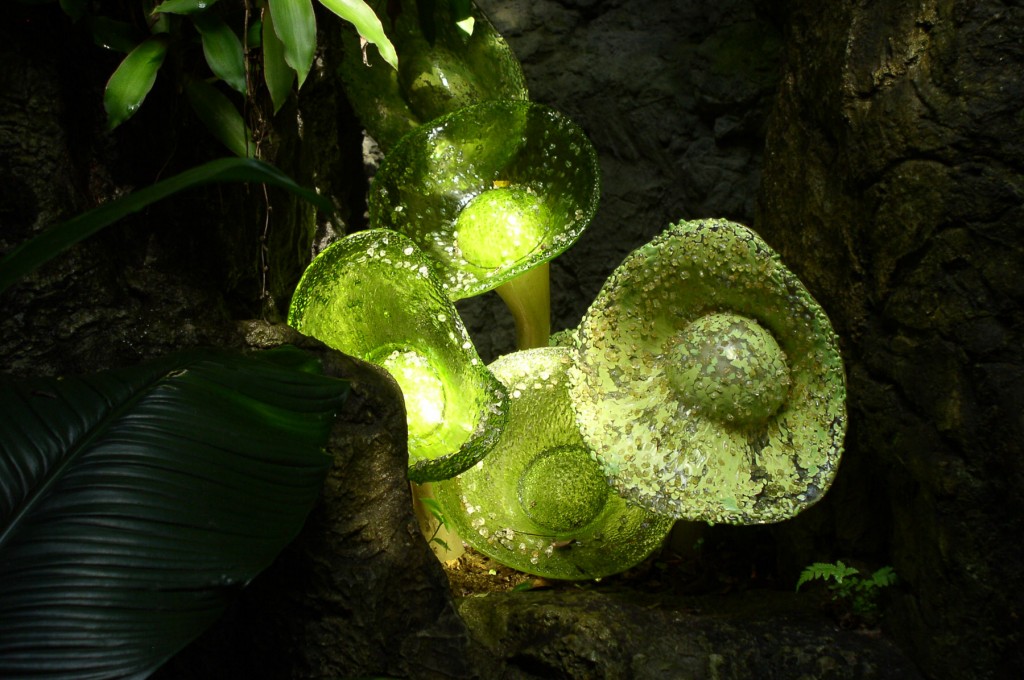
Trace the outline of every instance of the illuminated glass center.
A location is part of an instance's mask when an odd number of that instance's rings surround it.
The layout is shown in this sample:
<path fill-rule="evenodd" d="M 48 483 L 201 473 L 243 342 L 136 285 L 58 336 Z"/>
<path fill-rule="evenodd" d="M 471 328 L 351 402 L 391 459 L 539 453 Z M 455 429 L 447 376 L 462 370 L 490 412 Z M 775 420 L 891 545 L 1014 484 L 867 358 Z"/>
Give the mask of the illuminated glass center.
<path fill-rule="evenodd" d="M 414 350 L 394 350 L 384 358 L 380 365 L 389 372 L 399 385 L 405 400 L 409 433 L 411 438 L 422 438 L 428 436 L 440 426 L 444 420 L 446 400 L 444 385 L 439 375 L 426 357 Z"/>
<path fill-rule="evenodd" d="M 525 258 L 544 245 L 551 222 L 551 213 L 541 198 L 533 190 L 517 187 L 500 187 L 483 192 L 472 199 L 460 213 L 456 222 L 457 244 L 463 258 L 468 262 L 479 267 L 490 269 L 511 265 Z"/>
<path fill-rule="evenodd" d="M 582 447 L 567 446 L 549 449 L 533 460 L 520 477 L 518 488 L 518 499 L 525 514 L 539 525 L 556 532 L 566 532 L 582 528 L 595 519 L 602 509 L 608 496 L 609 488 L 599 466 Z"/>
<path fill-rule="evenodd" d="M 675 339 L 676 345 L 672 350 L 676 360 L 668 370 L 669 378 L 679 397 L 683 402 L 708 415 L 728 423 L 749 424 L 765 421 L 780 408 L 788 393 L 790 378 L 786 356 L 770 332 L 752 319 L 734 314 L 717 313 L 704 316 L 690 323 Z"/>

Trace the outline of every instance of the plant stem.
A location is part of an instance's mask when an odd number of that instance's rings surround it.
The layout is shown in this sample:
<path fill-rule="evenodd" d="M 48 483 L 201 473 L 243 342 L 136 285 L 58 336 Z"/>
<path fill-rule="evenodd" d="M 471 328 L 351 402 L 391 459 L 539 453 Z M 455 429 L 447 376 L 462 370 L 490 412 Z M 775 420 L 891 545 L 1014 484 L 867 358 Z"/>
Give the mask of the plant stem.
<path fill-rule="evenodd" d="M 549 263 L 543 263 L 498 287 L 496 291 L 503 300 L 513 315 L 515 322 L 518 350 L 548 346 L 550 331 L 550 298 Z"/>

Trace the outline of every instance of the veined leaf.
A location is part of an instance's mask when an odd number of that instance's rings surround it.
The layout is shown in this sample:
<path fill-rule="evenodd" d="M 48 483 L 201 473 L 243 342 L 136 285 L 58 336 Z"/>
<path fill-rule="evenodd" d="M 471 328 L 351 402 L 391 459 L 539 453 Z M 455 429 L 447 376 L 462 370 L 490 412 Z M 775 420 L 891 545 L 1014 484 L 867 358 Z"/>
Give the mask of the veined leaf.
<path fill-rule="evenodd" d="M 152 13 L 190 14 L 204 11 L 218 0 L 166 0 L 153 8 Z"/>
<path fill-rule="evenodd" d="M 251 133 L 242 116 L 229 98 L 212 85 L 200 80 L 192 80 L 186 85 L 185 92 L 191 105 L 208 130 L 237 156 L 254 158 L 255 148 Z"/>
<path fill-rule="evenodd" d="M 269 12 L 264 11 L 262 26 L 262 36 L 264 75 L 272 101 L 274 113 L 278 111 L 290 94 L 292 83 L 295 77 L 295 72 L 290 68 L 285 60 L 284 53 L 285 47 L 275 31 L 273 17 Z"/>
<path fill-rule="evenodd" d="M 0 293 L 20 278 L 61 253 L 69 247 L 129 214 L 139 211 L 153 203 L 188 188 L 213 182 L 239 181 L 265 183 L 285 189 L 311 203 L 321 210 L 332 214 L 333 208 L 330 202 L 313 191 L 300 186 L 275 167 L 257 160 L 240 158 L 226 158 L 209 162 L 108 203 L 49 229 L 17 247 L 0 260 Z"/>
<path fill-rule="evenodd" d="M 233 593 L 262 571 L 298 532 L 317 497 L 331 460 L 324 452 L 335 415 L 347 395 L 347 382 L 323 375 L 318 363 L 299 349 L 285 348 L 253 356 L 222 352 L 187 353 L 139 367 L 78 378 L 0 382 L 0 677 L 144 678 L 220 616 Z M 316 372 L 295 369 L 296 353 L 300 364 L 315 367 Z"/>
<path fill-rule="evenodd" d="M 219 17 L 214 15 L 198 14 L 192 20 L 200 33 L 205 57 L 213 73 L 235 90 L 243 94 L 247 92 L 244 59 L 244 53 L 241 41 L 231 28 Z"/>
<path fill-rule="evenodd" d="M 342 18 L 352 23 L 358 32 L 367 42 L 375 44 L 383 59 L 397 70 L 398 66 L 398 58 L 395 48 L 387 36 L 379 19 L 370 7 L 362 0 L 320 0 L 321 4 Z"/>
<path fill-rule="evenodd" d="M 298 87 L 301 88 L 311 67 L 316 45 L 316 23 L 311 0 L 267 0 L 276 35 L 284 46 L 284 58 L 287 63 L 297 73 Z"/>
<path fill-rule="evenodd" d="M 145 40 L 129 53 L 108 80 L 104 94 L 104 104 L 108 117 L 108 129 L 114 129 L 136 112 L 155 82 L 156 76 L 166 54 L 166 42 L 161 37 L 152 37 Z"/>

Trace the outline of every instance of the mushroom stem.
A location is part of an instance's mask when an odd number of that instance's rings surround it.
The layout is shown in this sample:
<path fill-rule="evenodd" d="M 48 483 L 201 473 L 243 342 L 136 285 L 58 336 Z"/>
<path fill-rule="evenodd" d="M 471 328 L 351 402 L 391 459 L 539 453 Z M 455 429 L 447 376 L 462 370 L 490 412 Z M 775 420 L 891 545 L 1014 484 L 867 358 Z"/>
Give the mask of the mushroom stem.
<path fill-rule="evenodd" d="M 521 350 L 548 346 L 550 331 L 550 302 L 549 263 L 545 262 L 499 286 L 496 291 L 503 300 L 513 315 L 516 329 L 517 349 Z"/>

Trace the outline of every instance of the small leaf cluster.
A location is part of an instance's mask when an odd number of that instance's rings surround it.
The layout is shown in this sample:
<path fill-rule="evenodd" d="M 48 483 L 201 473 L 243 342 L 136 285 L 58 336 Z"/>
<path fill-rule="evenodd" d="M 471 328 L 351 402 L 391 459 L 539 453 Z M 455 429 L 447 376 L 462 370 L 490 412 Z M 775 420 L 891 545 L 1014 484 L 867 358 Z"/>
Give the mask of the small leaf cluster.
<path fill-rule="evenodd" d="M 275 114 L 294 91 L 302 87 L 311 69 L 317 42 L 313 0 L 255 0 L 243 3 L 220 3 L 216 0 L 141 0 L 142 16 L 127 21 L 91 11 L 88 0 L 60 0 L 63 9 L 74 21 L 86 26 L 98 46 L 126 54 L 107 82 L 103 100 L 109 130 L 116 128 L 136 113 L 156 82 L 157 77 L 170 52 L 200 44 L 208 73 L 188 73 L 180 83 L 193 110 L 212 134 L 235 154 L 242 157 L 255 157 L 254 134 L 233 98 L 240 94 L 251 102 L 254 88 L 266 86 Z M 385 61 L 397 70 L 397 54 L 375 12 L 362 0 L 317 0 L 322 6 L 352 24 L 365 42 L 376 46 Z"/>
<path fill-rule="evenodd" d="M 834 601 L 840 601 L 848 605 L 853 613 L 859 615 L 870 614 L 877 610 L 880 590 L 897 582 L 897 576 L 891 566 L 882 567 L 866 578 L 862 576 L 859 570 L 840 561 L 833 563 L 814 563 L 805 568 L 798 579 L 795 590 L 799 591 L 802 585 L 814 579 L 819 579 L 829 582 L 828 587 L 832 593 Z"/>

